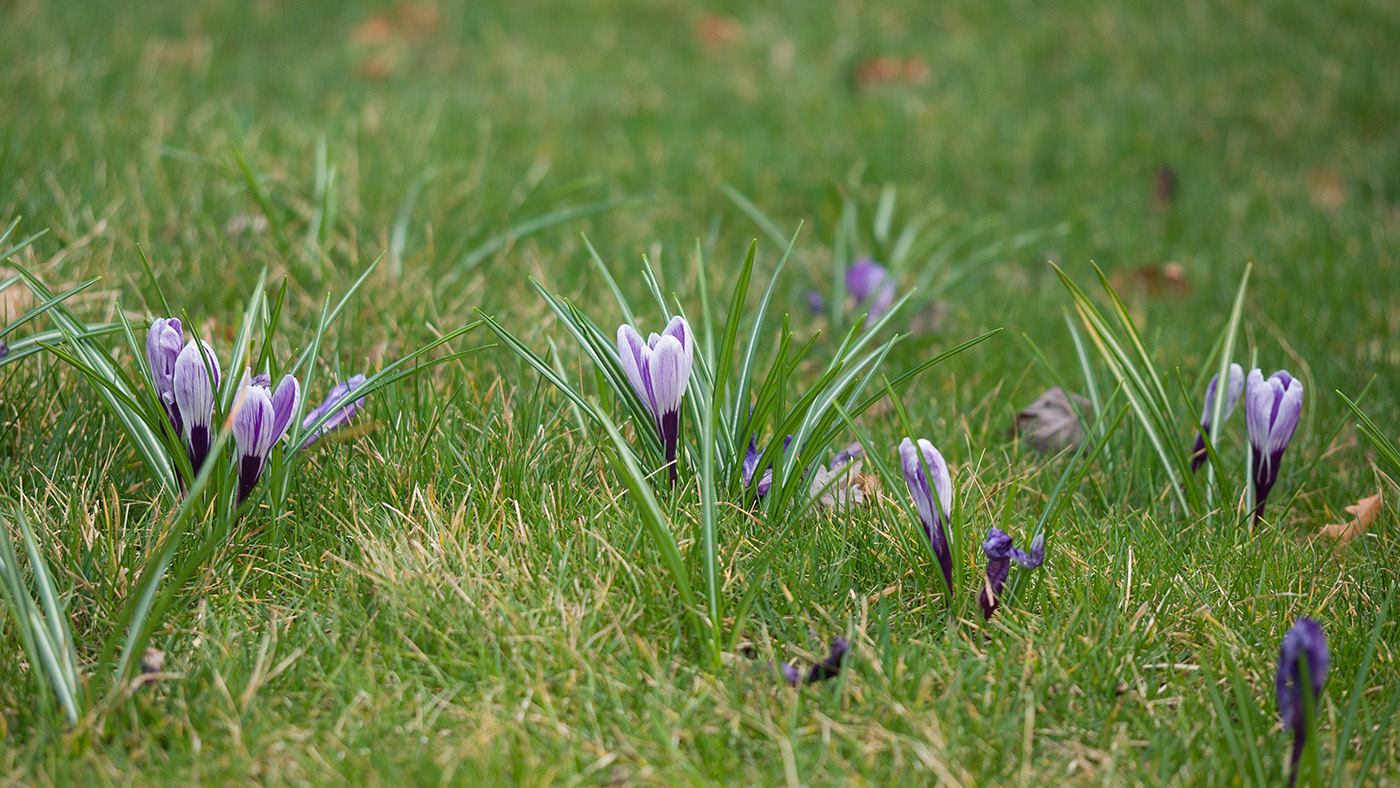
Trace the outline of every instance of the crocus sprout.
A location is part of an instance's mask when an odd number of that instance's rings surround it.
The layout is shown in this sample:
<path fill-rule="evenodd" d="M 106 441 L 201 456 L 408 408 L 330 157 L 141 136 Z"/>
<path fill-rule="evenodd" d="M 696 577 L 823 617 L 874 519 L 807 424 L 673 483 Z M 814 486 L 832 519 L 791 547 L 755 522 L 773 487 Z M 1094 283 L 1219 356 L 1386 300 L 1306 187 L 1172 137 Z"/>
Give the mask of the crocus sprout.
<path fill-rule="evenodd" d="M 174 389 L 175 366 L 184 342 L 181 324 L 179 318 L 157 318 L 151 323 L 146 344 L 147 360 L 156 395 L 163 406 L 176 435 L 182 434 L 181 416 L 175 402 Z"/>
<path fill-rule="evenodd" d="M 212 425 L 216 391 L 219 385 L 221 374 L 217 356 L 209 343 L 190 340 L 179 353 L 174 364 L 172 376 L 173 396 L 181 429 L 193 472 L 198 475 L 212 446 L 213 434 Z"/>
<path fill-rule="evenodd" d="M 328 433 L 346 426 L 364 403 L 363 396 L 336 408 L 351 391 L 364 385 L 367 379 L 364 374 L 357 374 L 333 387 L 321 404 L 306 415 L 302 422 L 302 429 L 310 429 L 318 419 L 334 409 L 334 413 L 315 432 L 307 437 L 301 448 L 305 448 Z"/>
<path fill-rule="evenodd" d="M 953 559 L 946 529 L 952 511 L 953 493 L 949 471 L 942 455 L 928 440 L 920 439 L 916 447 L 912 440 L 906 436 L 900 446 L 901 461 L 906 483 L 943 574 L 948 591 L 952 592 Z"/>
<path fill-rule="evenodd" d="M 1305 617 L 1298 620 L 1285 636 L 1280 647 L 1279 665 L 1276 677 L 1277 700 L 1284 727 L 1293 732 L 1293 747 L 1290 762 L 1289 788 L 1295 785 L 1299 760 L 1306 742 L 1306 703 L 1315 708 L 1326 680 L 1329 658 L 1325 635 L 1314 619 Z M 1305 661 L 1308 686 L 1304 685 L 1303 663 Z M 1304 691 L 1312 693 L 1310 703 L 1304 696 Z"/>
<path fill-rule="evenodd" d="M 828 656 L 822 660 L 814 663 L 805 675 L 796 666 L 786 663 L 778 664 L 777 669 L 787 684 L 794 687 L 802 683 L 813 684 L 839 675 L 842 663 L 849 651 L 848 641 L 843 638 L 836 638 L 831 644 Z"/>
<path fill-rule="evenodd" d="M 285 375 L 279 383 L 275 391 L 270 390 L 271 377 L 263 373 L 250 378 L 245 371 L 242 394 L 243 400 L 234 419 L 232 428 L 238 471 L 238 502 L 242 503 L 252 491 L 260 478 L 273 447 L 284 435 L 298 404 L 300 393 L 298 380 L 290 375 Z"/>
<path fill-rule="evenodd" d="M 670 476 L 673 484 L 677 477 L 676 458 L 680 431 L 681 405 L 692 369 L 694 350 L 694 336 L 685 320 L 678 316 L 672 319 L 660 336 L 654 334 L 644 343 L 640 334 L 628 324 L 620 326 L 617 337 L 618 351 L 623 370 L 638 396 L 654 418 L 664 450 L 665 461 L 670 467 Z"/>
<path fill-rule="evenodd" d="M 1205 443 L 1206 437 L 1212 435 L 1213 426 L 1211 422 L 1216 402 L 1218 378 L 1218 374 L 1211 378 L 1205 396 L 1205 402 L 1200 421 L 1200 427 L 1191 456 L 1191 469 L 1194 474 L 1208 457 Z M 1221 416 L 1222 422 L 1227 421 L 1236 407 L 1245 385 L 1245 377 L 1242 367 L 1236 363 L 1231 363 L 1228 372 L 1228 382 Z"/>
<path fill-rule="evenodd" d="M 1014 547 L 1012 538 L 999 528 L 991 527 L 982 547 L 988 559 L 985 582 L 978 596 L 985 620 L 989 620 L 1000 604 L 1001 596 L 1013 561 L 1024 569 L 1032 570 L 1040 566 L 1044 559 L 1044 533 L 1038 534 L 1032 543 L 1029 553 Z"/>
<path fill-rule="evenodd" d="M 884 267 L 869 259 L 860 259 L 846 270 L 846 288 L 858 305 L 865 305 L 871 323 L 877 320 L 889 309 L 895 298 L 896 290 L 896 282 Z"/>
<path fill-rule="evenodd" d="M 1255 507 L 1254 518 L 1256 522 L 1261 519 L 1267 497 L 1278 477 L 1281 459 L 1293 436 L 1300 417 L 1304 393 L 1303 384 L 1281 369 L 1265 380 L 1260 370 L 1256 369 L 1249 373 L 1244 395 L 1247 432 L 1251 444 Z"/>

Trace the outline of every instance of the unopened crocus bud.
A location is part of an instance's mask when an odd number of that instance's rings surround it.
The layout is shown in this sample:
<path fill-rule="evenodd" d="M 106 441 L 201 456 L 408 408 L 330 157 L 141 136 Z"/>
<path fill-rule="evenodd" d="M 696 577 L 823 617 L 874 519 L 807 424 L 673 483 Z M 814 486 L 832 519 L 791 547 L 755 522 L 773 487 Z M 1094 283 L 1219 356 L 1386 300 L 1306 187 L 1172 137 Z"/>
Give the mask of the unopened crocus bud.
<path fill-rule="evenodd" d="M 1244 396 L 1247 431 L 1251 445 L 1255 499 L 1254 519 L 1258 521 L 1262 516 L 1267 497 L 1278 477 L 1282 457 L 1292 439 L 1300 418 L 1304 392 L 1302 383 L 1281 369 L 1265 380 L 1260 370 L 1256 369 L 1249 373 Z"/>

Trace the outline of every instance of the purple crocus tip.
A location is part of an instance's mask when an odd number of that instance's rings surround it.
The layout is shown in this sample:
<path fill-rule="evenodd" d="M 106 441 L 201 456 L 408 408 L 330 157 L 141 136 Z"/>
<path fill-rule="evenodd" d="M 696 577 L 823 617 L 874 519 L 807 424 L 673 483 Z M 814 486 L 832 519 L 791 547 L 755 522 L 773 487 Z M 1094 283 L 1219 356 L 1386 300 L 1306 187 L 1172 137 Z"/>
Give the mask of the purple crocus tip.
<path fill-rule="evenodd" d="M 350 392 L 364 385 L 367 379 L 364 374 L 356 374 L 347 380 L 338 384 L 330 390 L 323 402 L 304 417 L 302 421 L 302 430 L 311 430 L 317 421 L 328 413 L 334 412 L 324 423 L 307 437 L 301 447 L 305 448 L 328 433 L 345 427 L 363 405 L 365 397 L 359 397 L 344 405 L 340 404 Z"/>
<path fill-rule="evenodd" d="M 1002 593 L 1013 562 L 1027 570 L 1037 569 L 1043 562 L 1045 553 L 1043 532 L 1037 535 L 1033 541 L 1029 553 L 1014 547 L 1013 539 L 998 527 L 991 527 L 982 547 L 987 558 L 986 581 L 977 595 L 984 614 L 984 620 L 988 620 L 1000 605 Z"/>
<path fill-rule="evenodd" d="M 7 357 L 9 353 L 9 348 L 7 344 L 2 340 L 0 340 L 0 359 Z"/>
<path fill-rule="evenodd" d="M 687 388 L 692 368 L 695 342 L 693 334 L 685 319 L 676 315 L 660 335 L 652 334 L 646 342 L 632 326 L 625 324 L 619 327 L 617 337 L 619 359 L 624 372 L 637 395 L 654 419 L 665 453 L 665 461 L 672 468 L 670 473 L 673 483 L 678 475 L 675 465 L 679 439 L 682 400 Z"/>
<path fill-rule="evenodd" d="M 830 465 L 830 469 L 834 471 L 853 459 L 857 459 L 864 454 L 864 447 L 858 442 L 853 442 L 834 457 Z"/>
<path fill-rule="evenodd" d="M 878 320 L 894 301 L 896 290 L 896 282 L 884 267 L 866 257 L 858 260 L 846 270 L 846 288 L 858 306 L 865 305 L 870 322 Z"/>
<path fill-rule="evenodd" d="M 1211 378 L 1206 391 L 1200 423 L 1200 429 L 1197 434 L 1191 457 L 1191 469 L 1194 474 L 1208 457 L 1205 444 L 1206 437 L 1213 434 L 1212 419 L 1216 401 L 1219 374 Z M 1241 366 L 1233 362 L 1228 369 L 1228 380 L 1221 415 L 1222 421 L 1227 421 L 1236 407 L 1245 386 L 1245 375 Z"/>
<path fill-rule="evenodd" d="M 795 687 L 802 683 L 813 684 L 838 676 L 849 650 L 849 642 L 843 638 L 837 638 L 832 641 L 827 657 L 813 664 L 805 675 L 795 666 L 788 663 L 782 663 L 776 667 L 787 685 Z"/>
<path fill-rule="evenodd" d="M 243 401 L 233 421 L 232 430 L 235 447 L 236 465 L 239 475 L 238 502 L 242 503 L 252 491 L 261 477 L 272 449 L 285 434 L 300 399 L 300 387 L 296 378 L 285 374 L 274 391 L 269 389 L 270 375 L 251 376 L 245 371 L 243 386 Z"/>
<path fill-rule="evenodd" d="M 809 312 L 815 315 L 824 313 L 826 309 L 825 299 L 821 293 L 815 289 L 809 289 L 805 294 Z"/>
<path fill-rule="evenodd" d="M 174 391 L 175 366 L 184 344 L 181 324 L 179 318 L 156 318 L 151 322 L 146 343 L 147 362 L 155 394 L 161 404 L 176 435 L 182 435 L 182 419 L 175 400 Z"/>
<path fill-rule="evenodd" d="M 1329 654 L 1325 636 L 1320 626 L 1313 619 L 1305 617 L 1298 620 L 1285 636 L 1281 644 L 1276 682 L 1277 700 L 1284 728 L 1293 732 L 1294 740 L 1291 759 L 1292 771 L 1289 782 L 1290 787 L 1296 782 L 1298 762 L 1306 742 L 1307 729 L 1306 722 L 1305 691 L 1310 692 L 1312 705 L 1315 709 L 1325 683 L 1329 662 Z M 1302 664 L 1306 660 L 1309 686 L 1304 686 Z"/>
<path fill-rule="evenodd" d="M 917 445 L 907 436 L 900 444 L 901 464 L 907 487 L 916 507 L 919 517 L 939 563 L 948 591 L 952 592 L 952 555 L 946 530 L 953 504 L 953 493 L 949 471 L 942 455 L 928 440 L 920 439 Z"/>
<path fill-rule="evenodd" d="M 1300 417 L 1304 394 L 1303 384 L 1282 369 L 1265 380 L 1260 370 L 1256 369 L 1249 373 L 1245 386 L 1244 401 L 1247 431 L 1251 447 L 1255 503 L 1254 520 L 1261 520 L 1267 496 L 1278 478 L 1281 460 L 1296 431 Z"/>

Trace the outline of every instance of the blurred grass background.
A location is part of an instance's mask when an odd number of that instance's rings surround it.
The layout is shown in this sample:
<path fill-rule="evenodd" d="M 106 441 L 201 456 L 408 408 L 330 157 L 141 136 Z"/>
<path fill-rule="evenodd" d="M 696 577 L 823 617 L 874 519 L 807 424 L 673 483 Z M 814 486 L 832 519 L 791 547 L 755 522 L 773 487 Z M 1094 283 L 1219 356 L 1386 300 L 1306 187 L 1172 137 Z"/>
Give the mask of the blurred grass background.
<path fill-rule="evenodd" d="M 54 3 L 2 0 L 0 4 L 0 221 L 51 231 L 20 259 L 55 284 L 105 277 L 79 304 L 97 319 L 118 299 L 133 317 L 158 308 L 136 253 L 145 249 L 170 299 L 227 330 L 262 265 L 290 279 L 289 319 L 308 320 L 380 254 L 395 249 L 334 339 L 346 369 L 371 368 L 484 310 L 542 342 L 549 330 L 526 274 L 598 310 L 610 307 L 589 265 L 581 231 L 619 272 L 650 256 L 670 288 L 694 298 L 689 259 L 698 237 L 719 282 L 728 283 L 757 227 L 720 192 L 729 183 L 788 231 L 805 222 L 797 247 L 803 264 L 780 295 L 796 317 L 807 287 L 829 283 L 836 193 L 895 184 L 902 208 L 930 211 L 954 233 L 989 222 L 1003 234 L 1054 227 L 1041 241 L 983 264 L 975 285 L 950 291 L 942 328 L 899 349 L 905 361 L 998 326 L 1008 331 L 923 381 L 910 415 L 973 463 L 1049 379 L 1034 369 L 1024 332 L 1067 374 L 1075 369 L 1061 310 L 1068 302 L 1046 259 L 1087 282 L 1092 259 L 1116 277 L 1163 364 L 1194 384 L 1247 261 L 1256 263 L 1244 324 L 1266 373 L 1281 366 L 1306 378 L 1309 398 L 1297 463 L 1329 455 L 1308 480 L 1282 540 L 1329 519 L 1379 483 L 1350 434 L 1321 445 L 1343 411 L 1332 390 L 1354 394 L 1376 380 L 1363 406 L 1392 436 L 1400 417 L 1400 6 L 1390 2 L 978 3 L 539 3 Z M 351 639 L 379 651 L 294 709 L 191 704 L 174 722 L 153 702 L 128 732 L 71 773 L 51 747 L 28 735 L 0 760 L 20 780 L 62 784 L 74 773 L 95 783 L 137 764 L 158 774 L 292 781 L 335 772 L 325 754 L 286 753 L 330 730 L 368 785 L 402 772 L 427 782 L 722 781 L 737 751 L 744 781 L 783 782 L 793 757 L 805 781 L 922 781 L 904 761 L 961 753 L 967 785 L 1072 773 L 1085 783 L 1227 784 L 1228 753 L 1191 750 L 1209 724 L 1181 712 L 1182 731 L 1162 728 L 1149 701 L 1120 729 L 1116 700 L 1060 698 L 1043 710 L 1050 763 L 999 765 L 996 755 L 1021 740 L 1019 695 L 1001 693 L 985 719 L 956 718 L 966 735 L 898 710 L 927 708 L 926 684 L 880 686 L 889 716 L 845 718 L 838 765 L 807 737 L 797 751 L 759 744 L 775 720 L 797 719 L 781 696 L 757 713 L 717 684 L 726 712 L 697 721 L 698 741 L 673 742 L 691 704 L 667 661 L 624 637 L 625 668 L 604 673 L 624 724 L 599 711 L 601 738 L 626 743 L 593 772 L 581 740 L 519 726 L 573 724 L 588 705 L 511 713 L 550 662 L 577 659 L 580 619 L 536 620 L 562 597 L 586 612 L 591 592 L 524 581 L 565 559 L 528 540 L 507 568 L 475 552 L 446 563 L 485 587 L 516 578 L 528 589 L 500 602 L 515 636 L 562 640 L 516 662 L 483 644 L 466 697 L 429 670 L 404 683 L 381 676 L 420 662 L 403 640 L 418 625 L 457 646 L 482 621 L 413 586 L 444 568 L 417 560 L 397 520 L 356 520 L 360 500 L 409 505 L 420 488 L 563 492 L 587 466 L 530 431 L 559 412 L 503 352 L 379 406 L 393 427 L 313 485 L 339 504 L 272 527 L 305 540 L 293 560 L 315 563 L 349 539 L 359 570 L 279 582 L 338 590 L 327 616 L 368 621 Z M 88 393 L 59 389 L 60 372 L 36 366 L 3 379 L 11 427 L 0 439 L 0 470 L 32 489 L 72 479 L 76 504 L 51 519 L 56 528 L 142 480 L 98 417 L 70 412 Z M 1128 539 L 1153 538 L 1194 565 L 1278 577 L 1316 567 L 1306 555 L 1228 569 L 1250 539 L 1205 548 L 1155 524 L 1171 515 L 1108 481 L 1086 510 L 1081 554 L 1118 563 Z M 224 643 L 208 661 L 184 668 L 207 683 L 230 664 L 249 671 L 277 581 L 250 594 L 217 596 L 171 635 Z M 1110 650 L 1122 633 L 1096 607 L 1067 608 L 1022 648 Z M 970 714 L 957 697 L 980 690 L 978 643 L 948 656 L 908 657 L 950 678 L 934 692 L 944 713 Z M 545 230 L 467 264 L 484 241 L 555 209 L 637 199 Z M 1379 579 L 1362 571 L 1336 600 L 1357 623 L 1340 663 L 1353 666 Z M 400 742 L 415 742 L 424 708 L 470 726 L 433 758 Z M 300 679 L 332 673 L 345 646 L 304 634 Z M 594 518 L 602 494 L 529 502 L 521 528 L 559 510 Z M 1132 499 L 1150 537 L 1105 534 L 1116 503 Z M 1273 619 L 1249 636 L 1267 699 L 1266 659 L 1286 624 Z M 845 575 L 796 592 L 813 603 L 844 588 Z M 24 687 L 0 690 L 11 725 L 20 724 Z M 478 451 L 494 474 L 457 466 L 450 449 Z M 1083 594 L 1114 587 L 1086 558 Z M 621 689 L 656 664 L 652 696 Z M 1118 686 L 1116 669 L 1079 654 L 1102 673 L 1101 688 Z M 246 723 L 260 730 L 251 748 L 231 731 Z M 477 514 L 505 528 L 519 509 Z M 394 593 L 373 590 L 403 561 Z M 198 767 L 201 736 L 219 756 Z M 1166 263 L 1180 265 L 1181 278 L 1162 283 Z M 878 561 L 856 573 L 901 572 Z M 643 764 L 677 764 L 674 778 Z M 760 241 L 769 266 L 780 250 Z"/>

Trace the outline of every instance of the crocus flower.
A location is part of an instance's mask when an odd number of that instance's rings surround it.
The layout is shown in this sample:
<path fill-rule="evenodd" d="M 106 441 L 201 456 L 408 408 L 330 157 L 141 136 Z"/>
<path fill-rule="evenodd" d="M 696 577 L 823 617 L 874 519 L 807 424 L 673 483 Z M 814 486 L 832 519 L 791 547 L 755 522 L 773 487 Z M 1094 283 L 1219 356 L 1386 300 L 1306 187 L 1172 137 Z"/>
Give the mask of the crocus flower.
<path fill-rule="evenodd" d="M 852 460 L 857 459 L 863 455 L 864 451 L 863 446 L 858 442 L 854 442 L 835 456 L 830 465 L 831 470 L 835 470 L 841 466 Z"/>
<path fill-rule="evenodd" d="M 742 479 L 745 489 L 749 486 L 756 472 L 762 453 L 758 448 L 755 435 L 750 441 L 742 467 Z M 773 477 L 772 463 L 771 463 L 758 480 L 755 490 L 757 497 L 761 498 L 765 496 L 771 488 Z M 787 435 L 784 440 L 783 447 L 784 454 L 788 449 L 793 439 L 791 435 Z"/>
<path fill-rule="evenodd" d="M 834 677 L 838 675 L 843 661 L 849 651 L 849 643 L 843 638 L 837 638 L 831 643 L 829 655 L 824 659 L 813 664 L 804 677 L 799 668 L 788 663 L 780 664 L 777 668 L 787 684 L 794 687 L 801 683 L 813 684 Z"/>
<path fill-rule="evenodd" d="M 311 411 L 304 417 L 302 424 L 303 429 L 310 429 L 314 423 L 324 415 L 337 407 L 350 391 L 363 385 L 366 381 L 366 375 L 356 374 L 344 382 L 340 383 L 331 389 L 322 404 Z M 316 432 L 308 437 L 302 445 L 303 449 L 323 436 L 348 424 L 363 403 L 365 398 L 361 397 L 338 408 Z"/>
<path fill-rule="evenodd" d="M 1012 538 L 997 527 L 991 527 L 982 547 L 987 557 L 986 581 L 978 596 L 984 615 L 984 620 L 989 620 L 999 605 L 1002 592 L 1007 579 L 1012 561 L 1029 571 L 1040 566 L 1044 559 L 1044 533 L 1038 534 L 1032 543 L 1029 554 L 1014 547 Z"/>
<path fill-rule="evenodd" d="M 1215 405 L 1218 377 L 1218 373 L 1210 380 L 1205 397 L 1205 402 L 1200 421 L 1200 427 L 1192 452 L 1191 470 L 1193 474 L 1207 458 L 1205 438 L 1212 434 L 1212 418 Z M 1245 385 L 1245 376 L 1240 364 L 1232 363 L 1228 371 L 1228 383 L 1221 417 L 1223 421 L 1227 421 L 1235 408 Z"/>
<path fill-rule="evenodd" d="M 938 561 L 950 594 L 952 590 L 952 555 L 945 527 L 951 515 L 953 500 L 951 480 L 947 466 L 940 452 L 928 440 L 920 439 L 916 447 L 912 440 L 906 436 L 899 447 L 905 481 Z"/>
<path fill-rule="evenodd" d="M 865 305 L 871 323 L 878 320 L 891 305 L 895 299 L 896 283 L 884 267 L 869 259 L 860 259 L 846 270 L 846 288 L 858 305 Z"/>
<path fill-rule="evenodd" d="M 1281 459 L 1294 434 L 1300 417 L 1304 392 L 1302 384 L 1285 371 L 1277 371 L 1266 380 L 1259 369 L 1249 372 L 1244 396 L 1247 431 L 1251 445 L 1255 503 L 1254 518 L 1256 522 L 1261 518 L 1267 497 L 1278 476 Z"/>
<path fill-rule="evenodd" d="M 1296 783 L 1298 763 L 1306 741 L 1305 691 L 1310 691 L 1315 709 L 1326 679 L 1329 657 L 1325 636 L 1319 625 L 1311 618 L 1304 617 L 1298 620 L 1285 636 L 1281 645 L 1276 682 L 1277 700 L 1284 727 L 1293 732 L 1294 740 L 1290 763 L 1291 771 L 1289 782 L 1290 788 Z M 1300 661 L 1306 659 L 1310 687 L 1304 688 Z"/>
<path fill-rule="evenodd" d="M 209 453 L 213 438 L 212 423 L 216 391 L 219 384 L 221 375 L 217 357 L 209 344 L 190 340 L 179 353 L 175 361 L 172 379 L 173 395 L 186 447 L 193 471 L 197 475 Z"/>
<path fill-rule="evenodd" d="M 184 343 L 181 324 L 179 318 L 157 318 L 151 323 L 146 343 L 147 360 L 156 395 L 163 406 L 176 435 L 182 434 L 182 423 L 179 410 L 175 403 L 174 386 L 175 367 Z"/>
<path fill-rule="evenodd" d="M 0 340 L 0 359 L 5 358 L 9 352 L 9 348 L 7 344 L 2 340 Z"/>
<path fill-rule="evenodd" d="M 821 314 L 825 312 L 825 300 L 821 292 L 815 289 L 810 289 L 805 293 L 809 311 L 813 314 Z"/>
<path fill-rule="evenodd" d="M 681 316 L 672 319 L 660 336 L 652 334 L 644 344 L 640 334 L 629 325 L 621 325 L 617 335 L 618 352 L 624 372 L 637 394 L 654 418 L 664 449 L 666 463 L 672 468 L 670 473 L 673 483 L 677 476 L 675 463 L 680 431 L 681 403 L 687 387 L 693 363 L 694 338 L 689 326 Z"/>
<path fill-rule="evenodd" d="M 297 406 L 300 393 L 298 380 L 290 375 L 285 375 L 279 383 L 275 391 L 270 390 L 270 376 L 262 373 L 249 379 L 245 371 L 243 387 L 243 402 L 234 419 L 232 428 L 239 479 L 238 502 L 242 503 L 252 491 L 262 474 L 272 448 L 284 435 Z"/>

